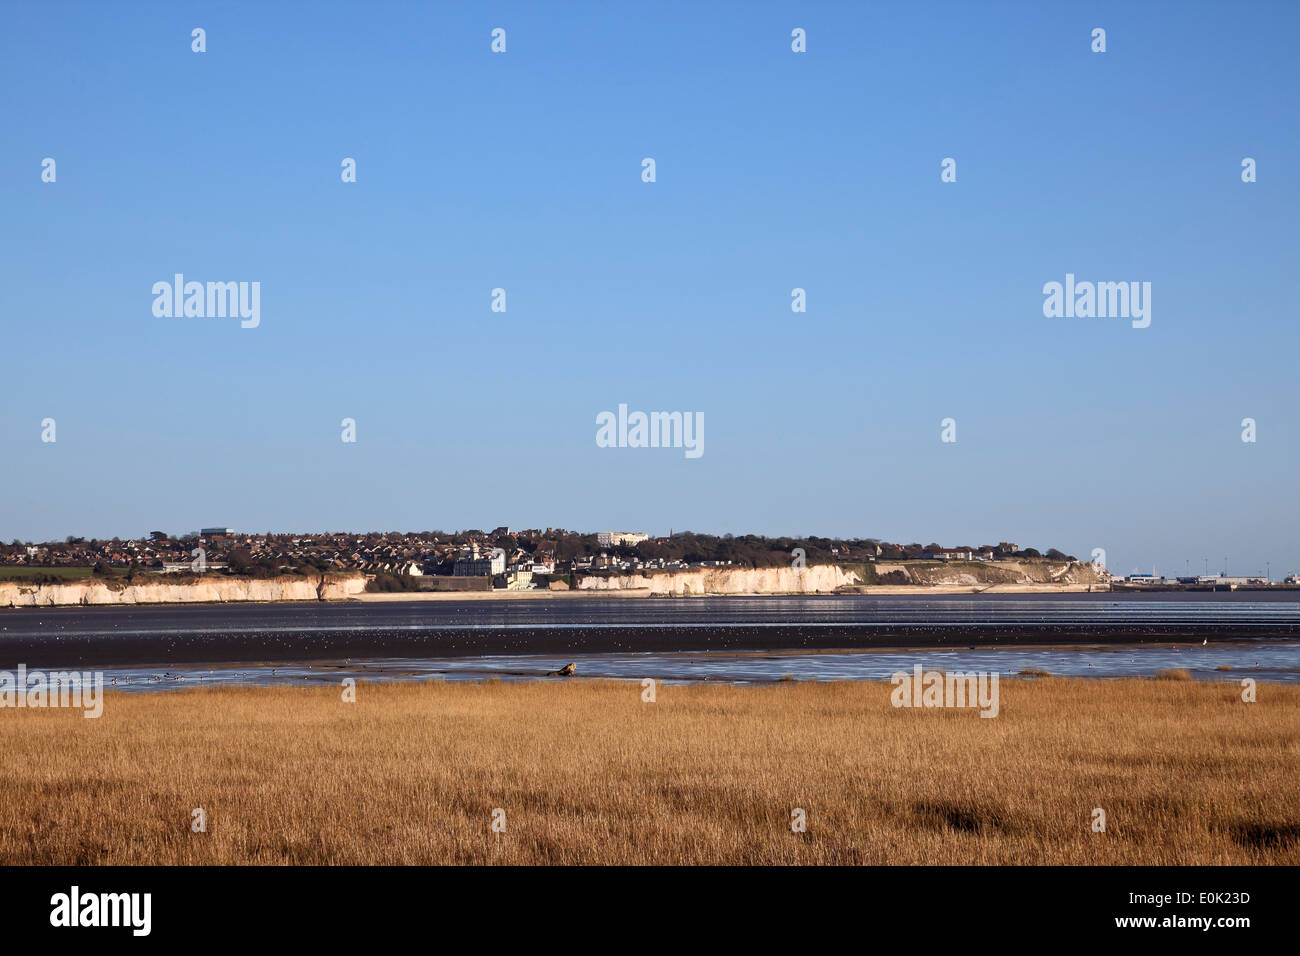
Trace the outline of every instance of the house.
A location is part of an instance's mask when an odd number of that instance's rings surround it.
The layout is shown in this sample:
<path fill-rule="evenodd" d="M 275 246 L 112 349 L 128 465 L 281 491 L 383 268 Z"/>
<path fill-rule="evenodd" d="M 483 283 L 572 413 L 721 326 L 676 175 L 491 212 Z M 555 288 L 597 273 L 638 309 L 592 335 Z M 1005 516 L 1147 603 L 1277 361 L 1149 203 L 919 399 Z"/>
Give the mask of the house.
<path fill-rule="evenodd" d="M 964 549 L 955 549 L 942 548 L 923 551 L 920 555 L 922 559 L 929 560 L 954 561 L 970 561 L 975 560 L 975 552 Z"/>
<path fill-rule="evenodd" d="M 530 590 L 535 588 L 533 581 L 533 575 L 531 571 L 523 570 L 517 570 L 506 575 L 506 590 Z"/>

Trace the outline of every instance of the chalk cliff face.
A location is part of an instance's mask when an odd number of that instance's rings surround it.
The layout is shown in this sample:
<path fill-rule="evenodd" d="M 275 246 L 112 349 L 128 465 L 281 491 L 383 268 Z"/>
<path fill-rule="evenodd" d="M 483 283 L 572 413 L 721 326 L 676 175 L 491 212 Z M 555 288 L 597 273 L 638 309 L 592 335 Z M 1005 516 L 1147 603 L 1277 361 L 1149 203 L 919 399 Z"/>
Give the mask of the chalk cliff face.
<path fill-rule="evenodd" d="M 1109 582 L 1109 575 L 1089 562 L 1050 562 L 1005 560 L 991 563 L 967 562 L 944 564 L 878 562 L 875 566 L 876 574 L 881 577 L 891 573 L 900 574 L 905 580 L 898 583 L 918 585 L 983 586 L 1001 584 L 1024 585 L 1052 585 L 1061 587 L 1106 586 Z"/>
<path fill-rule="evenodd" d="M 578 580 L 578 590 L 588 591 L 644 589 L 655 595 L 749 594 L 756 593 L 819 593 L 832 592 L 841 587 L 860 583 L 857 574 L 832 565 L 818 565 L 803 569 L 783 568 L 750 569 L 738 568 L 716 568 L 643 575 L 587 576 Z"/>
<path fill-rule="evenodd" d="M 0 582 L 0 607 L 16 606 L 93 605 L 256 601 L 309 601 L 345 598 L 363 592 L 366 582 L 365 575 L 351 576 L 284 577 L 264 579 L 245 579 L 230 577 L 214 577 L 185 581 L 150 580 L 146 583 L 113 586 L 93 579 L 59 584 L 28 585 L 10 582 Z"/>

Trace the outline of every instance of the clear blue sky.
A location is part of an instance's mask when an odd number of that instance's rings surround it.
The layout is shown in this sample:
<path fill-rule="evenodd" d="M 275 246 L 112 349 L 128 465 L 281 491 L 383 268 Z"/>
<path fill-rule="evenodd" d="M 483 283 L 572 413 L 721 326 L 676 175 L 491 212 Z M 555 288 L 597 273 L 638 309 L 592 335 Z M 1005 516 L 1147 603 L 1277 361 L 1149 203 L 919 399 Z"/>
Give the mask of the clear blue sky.
<path fill-rule="evenodd" d="M 1103 546 L 1114 571 L 1227 567 L 1233 573 L 1300 570 L 1297 331 L 1300 5 L 1292 3 L 740 4 L 9 3 L 0 14 L 3 385 L 0 538 L 127 535 L 221 524 L 245 530 L 405 530 L 496 526 L 854 535 L 955 545 L 1009 540 L 1086 555 Z M 618 406 L 705 413 L 705 453 L 596 447 L 595 415 Z M 216 318 L 154 318 L 151 286 L 178 271 L 195 280 L 261 282 L 261 327 Z M 1070 272 L 1085 280 L 1152 282 L 1152 320 L 1044 318 L 1042 286 Z M 491 28 L 507 29 L 507 54 L 489 52 Z M 791 288 L 807 289 L 808 313 L 790 312 Z M 940 183 L 942 158 L 958 160 L 958 182 Z M 340 182 L 342 158 L 357 159 L 358 183 Z M 191 53 L 191 28 L 207 29 L 207 53 Z M 489 311 L 492 288 L 507 289 L 508 312 Z M 792 28 L 807 30 L 808 53 L 790 52 Z M 1240 182 L 1245 156 L 1258 160 L 1258 183 Z M 1090 52 L 1092 28 L 1107 29 L 1107 53 Z M 957 443 L 939 441 L 943 418 L 957 419 Z M 1240 441 L 1243 417 L 1258 421 L 1257 443 Z M 357 420 L 357 443 L 340 441 L 342 418 Z M 42 158 L 57 160 L 57 182 L 41 183 Z M 657 159 L 657 183 L 640 181 L 645 156 Z M 57 420 L 57 442 L 40 441 L 45 417 Z"/>

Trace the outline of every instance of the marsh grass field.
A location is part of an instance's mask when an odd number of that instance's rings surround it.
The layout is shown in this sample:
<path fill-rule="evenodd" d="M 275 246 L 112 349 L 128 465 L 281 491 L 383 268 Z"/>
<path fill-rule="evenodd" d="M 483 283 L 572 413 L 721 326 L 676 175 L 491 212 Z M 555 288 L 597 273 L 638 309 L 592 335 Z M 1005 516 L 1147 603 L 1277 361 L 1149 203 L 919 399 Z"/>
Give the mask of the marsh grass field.
<path fill-rule="evenodd" d="M 1002 681 L 1000 716 L 987 720 L 971 709 L 894 709 L 888 683 L 780 683 L 766 686 L 658 685 L 656 702 L 643 702 L 639 683 L 607 681 L 361 684 L 354 704 L 343 702 L 339 688 L 228 688 L 108 695 L 100 720 L 72 710 L 0 710 L 0 864 L 1300 864 L 1300 687 L 1261 684 L 1257 703 L 1243 703 L 1236 683 L 1038 678 Z M 792 809 L 806 810 L 807 833 L 791 832 Z M 207 813 L 207 833 L 191 832 L 192 809 Z M 1091 832 L 1092 810 L 1106 810 L 1106 832 Z M 505 810 L 505 833 L 489 828 L 495 808 Z"/>

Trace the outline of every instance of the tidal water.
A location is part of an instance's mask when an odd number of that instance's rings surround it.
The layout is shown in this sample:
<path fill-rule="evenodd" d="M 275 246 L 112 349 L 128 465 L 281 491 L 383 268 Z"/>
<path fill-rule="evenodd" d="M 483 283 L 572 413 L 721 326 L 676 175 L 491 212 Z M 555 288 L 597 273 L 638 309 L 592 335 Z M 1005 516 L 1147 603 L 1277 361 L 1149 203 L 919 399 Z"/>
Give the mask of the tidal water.
<path fill-rule="evenodd" d="M 803 681 L 886 680 L 896 671 L 910 672 L 918 662 L 926 670 L 982 671 L 1007 677 L 1045 675 L 1098 678 L 1151 677 L 1164 670 L 1187 670 L 1194 679 L 1239 682 L 1244 676 L 1268 682 L 1300 683 L 1300 643 L 1233 642 L 1202 646 L 1147 644 L 1140 645 L 938 649 L 928 648 L 808 653 L 732 652 L 651 652 L 635 654 L 537 655 L 491 655 L 437 659 L 402 658 L 249 664 L 210 667 L 136 668 L 103 668 L 108 686 L 128 690 L 156 690 L 232 684 L 337 684 L 348 676 L 359 681 L 401 681 L 562 680 L 547 674 L 571 662 L 577 664 L 576 677 L 639 680 L 649 677 L 665 683 L 720 682 L 758 684 L 791 679 Z"/>
<path fill-rule="evenodd" d="M 0 609 L 0 668 L 95 668 L 119 688 L 148 689 L 227 683 L 334 682 L 348 676 L 366 680 L 530 680 L 574 661 L 581 677 L 677 681 L 878 680 L 913 666 L 995 672 L 1009 676 L 1028 671 L 1103 678 L 1153 675 L 1164 669 L 1186 669 L 1197 679 L 1299 681 L 1300 671 L 1300 591 L 1215 593 L 1011 595 L 735 597 L 664 599 L 583 597 L 527 599 L 65 608 Z"/>
<path fill-rule="evenodd" d="M 1019 595 L 735 597 L 672 599 L 582 597 L 565 599 L 423 601 L 0 609 L 0 666 L 15 660 L 87 664 L 178 663 L 394 657 L 445 657 L 520 654 L 671 651 L 868 649 L 890 646 L 962 646 L 992 644 L 1196 642 L 1206 640 L 1300 640 L 1300 591 L 1269 593 L 1142 595 Z"/>

